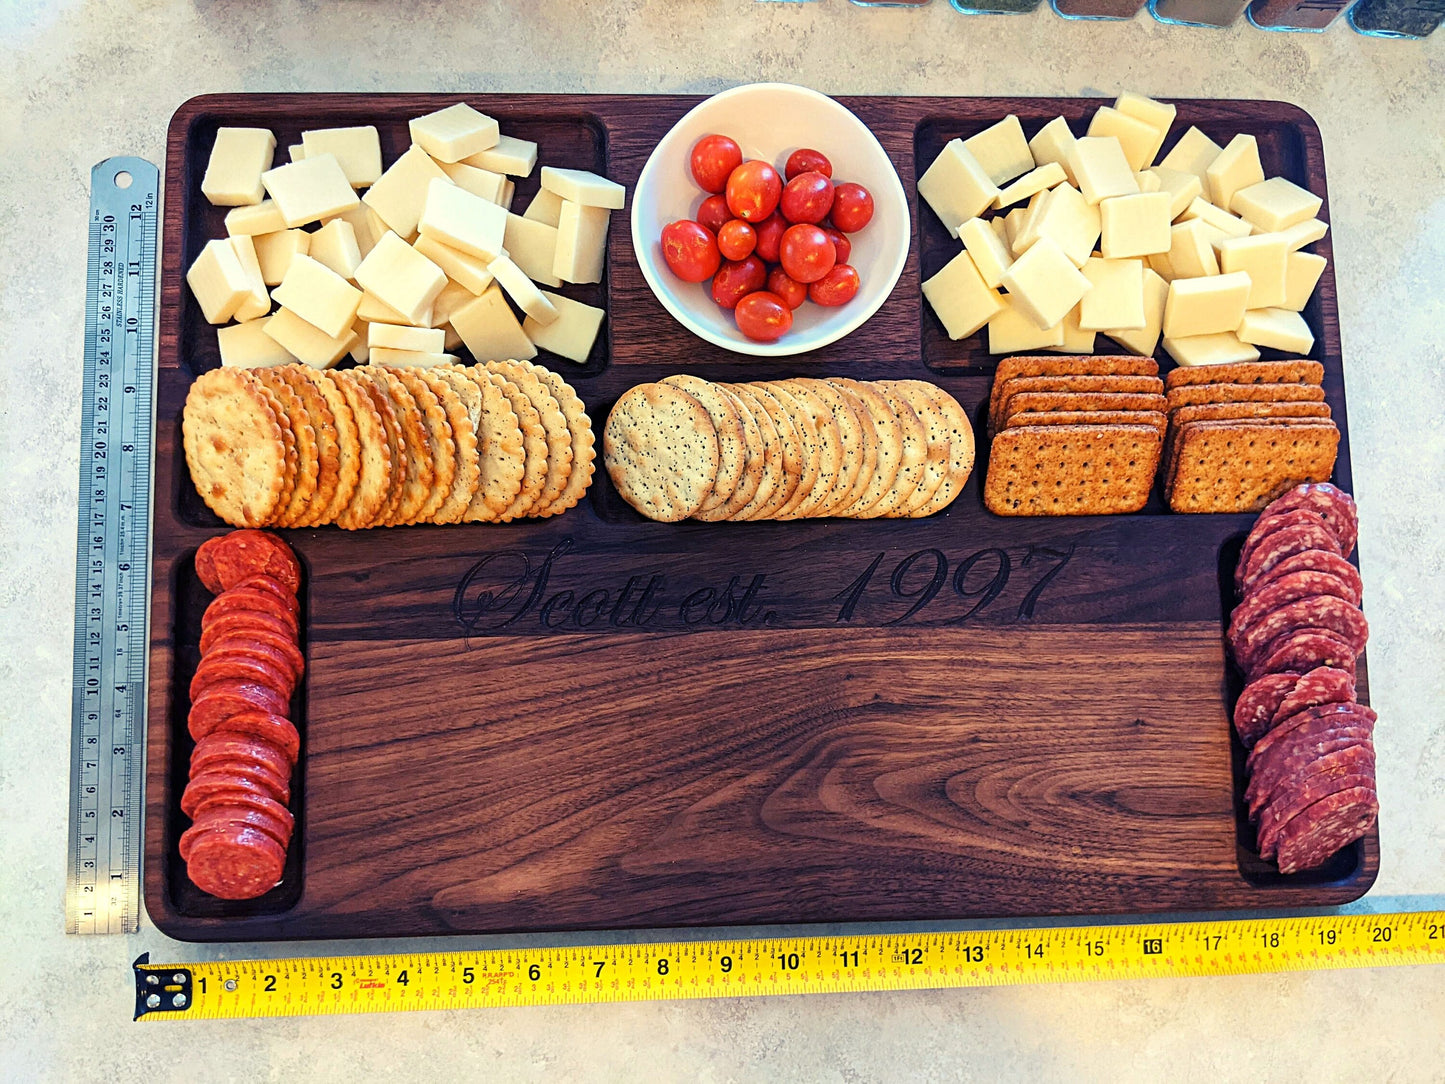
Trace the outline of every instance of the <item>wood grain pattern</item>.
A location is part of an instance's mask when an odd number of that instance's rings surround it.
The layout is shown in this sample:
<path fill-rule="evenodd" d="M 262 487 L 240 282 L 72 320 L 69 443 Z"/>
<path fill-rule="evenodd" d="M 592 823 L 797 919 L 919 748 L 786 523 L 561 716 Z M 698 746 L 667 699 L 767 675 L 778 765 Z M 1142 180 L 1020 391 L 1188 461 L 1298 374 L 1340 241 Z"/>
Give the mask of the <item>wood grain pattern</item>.
<path fill-rule="evenodd" d="M 145 891 L 152 919 L 171 936 L 207 940 L 400 935 L 449 932 L 1325 905 L 1359 897 L 1379 867 L 1375 837 L 1344 851 L 1325 870 L 1285 878 L 1257 859 L 1242 808 L 1242 752 L 1230 737 L 1227 710 L 1239 688 L 1222 652 L 1229 572 L 1250 516 L 1172 516 L 1158 497 L 1136 517 L 1001 520 L 982 508 L 979 470 L 948 511 L 921 521 L 662 525 L 643 520 L 600 474 L 582 504 L 557 519 L 497 526 L 284 532 L 303 561 L 308 675 L 293 707 L 304 745 L 293 801 L 298 826 L 282 885 L 259 901 L 223 904 L 193 889 L 175 852 L 187 756 L 185 687 L 197 663 L 200 614 L 207 600 L 190 561 L 197 545 L 222 528 L 191 487 L 179 449 L 180 408 L 191 379 L 218 362 L 214 336 L 181 288 L 183 269 L 222 223 L 197 190 L 215 128 L 222 123 L 271 127 L 283 146 L 308 127 L 376 123 L 388 161 L 406 147 L 406 120 L 456 99 L 437 95 L 252 95 L 197 98 L 176 112 L 169 134 L 162 267 Z M 1051 116 L 1086 117 L 1096 100 L 864 98 L 844 100 L 880 137 L 914 202 L 914 243 L 900 283 L 878 314 L 851 337 L 802 359 L 744 360 L 687 335 L 651 296 L 635 262 L 626 213 L 613 215 L 606 282 L 563 291 L 609 309 L 605 335 L 584 367 L 542 356 L 576 386 L 597 428 L 625 388 L 681 370 L 734 381 L 804 374 L 931 378 L 981 418 L 993 367 L 979 337 L 951 344 L 920 300 L 919 281 L 957 247 L 913 194 L 914 179 L 942 143 L 1015 111 L 1030 133 Z M 540 141 L 542 162 L 602 170 L 631 187 L 657 139 L 699 99 L 688 97 L 465 96 L 515 134 Z M 1180 102 L 1179 129 L 1195 122 L 1217 140 L 1245 130 L 1259 137 L 1264 165 L 1326 196 L 1319 132 L 1304 113 L 1283 103 Z M 1332 261 L 1305 316 L 1317 335 L 1328 400 L 1346 432 Z M 1348 446 L 1343 438 L 1335 481 L 1349 487 Z M 536 189 L 535 178 L 519 185 L 519 209 Z"/>

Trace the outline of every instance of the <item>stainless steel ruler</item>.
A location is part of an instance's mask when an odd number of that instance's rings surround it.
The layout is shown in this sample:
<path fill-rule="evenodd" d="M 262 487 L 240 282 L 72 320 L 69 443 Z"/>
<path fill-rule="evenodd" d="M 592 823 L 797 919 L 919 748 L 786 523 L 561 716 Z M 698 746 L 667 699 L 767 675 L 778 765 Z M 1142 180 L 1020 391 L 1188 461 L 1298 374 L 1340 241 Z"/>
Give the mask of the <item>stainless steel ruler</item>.
<path fill-rule="evenodd" d="M 134 157 L 112 157 L 93 167 L 91 180 L 77 548 L 70 814 L 66 902 L 67 933 L 131 933 L 138 928 L 143 820 L 144 737 L 150 584 L 150 551 L 159 173 L 153 164 Z"/>

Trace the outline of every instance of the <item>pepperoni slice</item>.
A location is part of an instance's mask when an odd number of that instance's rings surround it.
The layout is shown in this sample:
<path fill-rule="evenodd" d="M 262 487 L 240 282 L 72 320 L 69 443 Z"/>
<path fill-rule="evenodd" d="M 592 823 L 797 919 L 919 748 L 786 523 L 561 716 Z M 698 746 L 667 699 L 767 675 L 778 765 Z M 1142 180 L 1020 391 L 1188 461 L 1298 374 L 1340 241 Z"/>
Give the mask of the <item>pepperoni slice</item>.
<path fill-rule="evenodd" d="M 215 621 L 225 614 L 240 612 L 253 612 L 271 615 L 284 623 L 293 638 L 299 635 L 299 619 L 286 606 L 271 593 L 254 587 L 244 588 L 234 588 L 223 592 L 210 603 L 202 617 L 202 628 L 203 632 Z"/>
<path fill-rule="evenodd" d="M 1330 483 L 1305 483 L 1289 491 L 1271 503 L 1262 514 L 1262 518 L 1297 510 L 1307 510 L 1321 517 L 1337 537 L 1342 557 L 1348 557 L 1355 547 L 1358 531 L 1358 516 L 1357 507 L 1351 495 Z"/>
<path fill-rule="evenodd" d="M 285 865 L 285 849 L 265 832 L 244 825 L 230 825 L 200 834 L 189 847 L 187 871 L 192 882 L 202 891 L 222 899 L 239 900 L 262 896 L 279 882 Z"/>
<path fill-rule="evenodd" d="M 246 826 L 263 832 L 284 848 L 288 846 L 292 831 L 289 812 L 282 806 L 274 807 L 287 814 L 287 820 L 283 820 L 270 811 L 247 805 L 217 802 L 205 805 L 197 814 L 195 821 L 182 835 L 179 841 L 179 851 L 182 859 L 186 861 L 196 840 L 207 833 L 236 826 Z"/>
<path fill-rule="evenodd" d="M 193 739 L 198 740 L 213 731 L 220 729 L 232 716 L 259 711 L 283 717 L 288 705 L 285 700 L 276 690 L 255 683 L 235 680 L 223 680 L 207 687 L 192 703 L 188 718 L 189 731 Z"/>
<path fill-rule="evenodd" d="M 256 738 L 279 748 L 293 764 L 298 759 L 300 742 L 298 732 L 292 723 L 281 714 L 269 711 L 249 709 L 229 716 L 210 733 L 233 738 Z"/>
<path fill-rule="evenodd" d="M 203 654 L 221 637 L 234 633 L 258 630 L 267 632 L 291 643 L 295 643 L 297 632 L 283 619 L 255 611 L 239 610 L 216 617 L 208 627 L 204 628 L 200 640 L 200 648 Z"/>
<path fill-rule="evenodd" d="M 1242 744 L 1250 749 L 1268 730 L 1280 704 L 1294 688 L 1297 680 L 1301 675 L 1297 672 L 1286 671 L 1281 673 L 1265 675 L 1249 683 L 1242 692 L 1236 704 L 1233 716 L 1233 724 Z"/>
<path fill-rule="evenodd" d="M 234 763 L 220 768 L 213 768 L 192 776 L 182 794 L 181 809 L 188 816 L 192 816 L 204 801 L 217 795 L 238 792 L 260 793 L 284 805 L 289 799 L 289 786 L 286 781 L 258 763 L 245 764 Z"/>
<path fill-rule="evenodd" d="M 1280 831 L 1277 839 L 1276 860 L 1281 874 L 1290 874 L 1322 865 L 1343 847 L 1365 836 L 1375 824 L 1378 814 L 1378 799 L 1373 787 L 1358 787 L 1333 793 L 1310 806 L 1292 819 Z"/>
<path fill-rule="evenodd" d="M 265 630 L 253 629 L 237 629 L 227 634 L 212 638 L 208 647 L 203 649 L 203 656 L 211 651 L 232 649 L 244 651 L 258 651 L 284 668 L 298 684 L 305 671 L 305 659 L 298 646 L 288 638 Z"/>
<path fill-rule="evenodd" d="M 220 681 L 237 680 L 254 682 L 275 690 L 284 700 L 289 701 L 294 687 L 294 679 L 286 662 L 269 660 L 255 651 L 234 648 L 223 650 L 214 650 L 203 657 L 190 684 L 190 695 L 193 701 L 208 687 Z"/>
<path fill-rule="evenodd" d="M 299 591 L 301 579 L 300 565 L 290 547 L 277 536 L 258 530 L 239 530 L 207 540 L 198 550 L 196 556 L 197 573 L 203 584 L 214 593 L 229 589 L 250 575 L 263 574 L 271 576 L 284 584 L 293 594 Z"/>
<path fill-rule="evenodd" d="M 190 773 L 194 775 L 206 770 L 208 766 L 224 764 L 233 761 L 262 764 L 279 777 L 289 781 L 295 763 L 282 748 L 260 738 L 231 731 L 214 731 L 197 742 L 190 759 Z"/>
<path fill-rule="evenodd" d="M 252 791 L 218 791 L 217 793 L 200 801 L 193 815 L 193 822 L 200 823 L 207 820 L 207 814 L 219 809 L 234 810 L 250 810 L 262 813 L 276 824 L 279 834 L 272 833 L 284 847 L 288 844 L 295 826 L 294 816 L 286 805 L 265 794 Z"/>
<path fill-rule="evenodd" d="M 1300 571 L 1310 571 L 1327 572 L 1340 578 L 1347 586 L 1349 593 L 1344 597 L 1354 605 L 1359 605 L 1362 595 L 1362 584 L 1358 570 L 1334 552 L 1326 550 L 1308 550 L 1287 558 L 1255 580 L 1247 594 L 1246 599 L 1263 590 L 1269 585 L 1285 577 Z"/>
<path fill-rule="evenodd" d="M 260 574 L 245 578 L 230 590 L 242 590 L 255 589 L 265 591 L 275 596 L 293 616 L 299 616 L 299 602 L 296 595 L 287 589 L 286 586 L 272 576 Z"/>

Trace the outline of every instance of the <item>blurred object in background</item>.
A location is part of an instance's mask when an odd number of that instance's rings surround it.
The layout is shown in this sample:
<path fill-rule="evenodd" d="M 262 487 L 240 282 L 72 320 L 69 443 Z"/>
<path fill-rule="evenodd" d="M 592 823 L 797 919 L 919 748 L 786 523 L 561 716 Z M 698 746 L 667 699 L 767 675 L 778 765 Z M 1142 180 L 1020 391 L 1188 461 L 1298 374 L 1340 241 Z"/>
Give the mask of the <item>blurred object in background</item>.
<path fill-rule="evenodd" d="M 1015 14 L 1026 13 L 1037 10 L 1042 0 L 950 0 L 950 4 L 958 11 L 967 14 Z"/>
<path fill-rule="evenodd" d="M 1361 0 L 1348 12 L 1348 19 L 1352 27 L 1360 33 L 1373 36 L 1423 38 L 1438 28 L 1445 17 L 1445 0 Z"/>
<path fill-rule="evenodd" d="M 1125 20 L 1133 18 L 1145 5 L 1146 0 L 1051 0 L 1051 4 L 1055 12 L 1064 18 Z"/>
<path fill-rule="evenodd" d="M 1319 32 L 1327 28 L 1347 5 L 1350 0 L 1253 0 L 1247 11 L 1248 20 L 1255 26 L 1266 30 Z"/>
<path fill-rule="evenodd" d="M 1162 22 L 1194 26 L 1228 27 L 1234 24 L 1243 12 L 1249 0 L 1150 0 L 1150 12 Z"/>

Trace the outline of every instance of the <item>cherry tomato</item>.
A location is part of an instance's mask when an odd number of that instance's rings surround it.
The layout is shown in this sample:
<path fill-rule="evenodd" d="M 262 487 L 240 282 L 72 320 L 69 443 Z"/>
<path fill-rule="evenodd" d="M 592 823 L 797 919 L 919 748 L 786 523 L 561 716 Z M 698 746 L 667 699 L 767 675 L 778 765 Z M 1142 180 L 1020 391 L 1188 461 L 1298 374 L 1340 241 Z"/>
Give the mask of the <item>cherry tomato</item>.
<path fill-rule="evenodd" d="M 721 258 L 714 235 L 695 221 L 679 220 L 664 227 L 661 237 L 663 253 L 668 266 L 676 276 L 687 282 L 702 282 L 716 274 Z"/>
<path fill-rule="evenodd" d="M 845 233 L 857 232 L 867 226 L 873 216 L 874 210 L 874 201 L 867 189 L 857 183 L 847 182 L 836 186 L 831 217 L 834 226 Z"/>
<path fill-rule="evenodd" d="M 744 163 L 733 170 L 727 181 L 726 194 L 728 205 L 734 216 L 749 222 L 760 222 L 770 216 L 777 207 L 782 192 L 782 181 L 776 170 L 767 161 L 753 160 Z"/>
<path fill-rule="evenodd" d="M 789 157 L 785 165 L 785 176 L 790 181 L 798 175 L 808 172 L 818 172 L 831 179 L 832 173 L 832 165 L 828 158 L 818 151 L 805 148 L 794 151 Z"/>
<path fill-rule="evenodd" d="M 795 310 L 807 300 L 809 287 L 792 279 L 780 266 L 773 269 L 767 278 L 766 289 L 780 298 L 789 309 Z"/>
<path fill-rule="evenodd" d="M 851 243 L 843 233 L 837 229 L 825 226 L 824 231 L 833 243 L 837 252 L 836 260 L 837 264 L 846 264 L 851 254 Z"/>
<path fill-rule="evenodd" d="M 696 220 L 712 233 L 716 234 L 724 224 L 734 219 L 728 207 L 725 197 L 721 195 L 712 195 L 703 200 L 699 208 Z"/>
<path fill-rule="evenodd" d="M 758 291 L 748 295 L 738 302 L 734 311 L 739 330 L 750 339 L 761 342 L 774 342 L 791 328 L 793 320 L 792 311 L 780 297 L 767 291 Z"/>
<path fill-rule="evenodd" d="M 821 306 L 834 307 L 843 305 L 852 300 L 859 290 L 861 283 L 857 270 L 849 264 L 836 264 L 825 276 L 809 285 L 808 296 L 815 303 Z"/>
<path fill-rule="evenodd" d="M 779 208 L 784 217 L 793 223 L 817 224 L 829 215 L 834 199 L 834 184 L 828 177 L 816 171 L 810 171 L 798 175 L 788 182 L 782 193 Z"/>
<path fill-rule="evenodd" d="M 742 298 L 765 288 L 768 273 L 765 263 L 755 256 L 749 256 L 740 261 L 724 261 L 712 281 L 712 298 L 720 307 L 733 310 Z"/>
<path fill-rule="evenodd" d="M 725 190 L 729 176 L 744 161 L 739 144 L 727 136 L 712 134 L 701 138 L 691 151 L 691 171 L 694 178 L 704 190 L 713 193 L 721 193 Z"/>
<path fill-rule="evenodd" d="M 757 241 L 755 251 L 761 258 L 770 263 L 777 263 L 779 259 L 779 250 L 781 239 L 789 224 L 780 213 L 776 212 L 756 225 Z"/>
<path fill-rule="evenodd" d="M 836 262 L 836 250 L 831 240 L 819 227 L 807 224 L 791 226 L 784 234 L 780 246 L 780 258 L 783 269 L 792 278 L 801 283 L 811 283 L 820 279 L 830 271 Z"/>
<path fill-rule="evenodd" d="M 754 228 L 746 222 L 734 219 L 725 223 L 717 233 L 717 240 L 720 253 L 725 259 L 736 261 L 743 260 L 755 250 L 757 237 Z"/>

